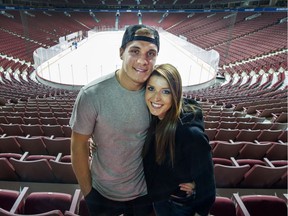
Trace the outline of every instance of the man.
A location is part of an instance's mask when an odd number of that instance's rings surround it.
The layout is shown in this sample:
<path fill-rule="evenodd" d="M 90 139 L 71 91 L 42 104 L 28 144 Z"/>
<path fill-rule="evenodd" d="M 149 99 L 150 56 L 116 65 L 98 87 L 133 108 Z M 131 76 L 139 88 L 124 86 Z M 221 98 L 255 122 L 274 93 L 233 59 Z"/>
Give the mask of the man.
<path fill-rule="evenodd" d="M 71 129 L 72 127 L 71 146 L 72 165 L 79 184 L 89 209 L 91 216 L 102 215 L 117 215 L 131 213 L 135 216 L 141 216 L 148 215 L 151 211 L 151 207 L 147 201 L 147 192 L 143 169 L 141 153 L 150 119 L 148 110 L 145 103 L 144 96 L 145 91 L 144 84 L 149 77 L 154 67 L 159 50 L 159 35 L 156 30 L 144 25 L 134 25 L 127 28 L 123 36 L 122 43 L 120 50 L 120 57 L 122 60 L 122 67 L 117 71 L 104 77 L 91 82 L 82 88 L 76 100 L 70 121 Z M 89 148 L 88 141 L 91 137 L 96 145 L 96 149 L 93 153 L 91 165 L 89 161 Z"/>

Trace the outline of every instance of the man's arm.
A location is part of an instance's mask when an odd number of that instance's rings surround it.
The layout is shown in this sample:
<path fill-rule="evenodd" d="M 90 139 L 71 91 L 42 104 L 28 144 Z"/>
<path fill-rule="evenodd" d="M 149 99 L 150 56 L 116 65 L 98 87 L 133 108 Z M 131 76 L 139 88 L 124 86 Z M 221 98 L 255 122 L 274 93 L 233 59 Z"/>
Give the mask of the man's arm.
<path fill-rule="evenodd" d="M 90 191 L 92 187 L 91 173 L 90 169 L 89 160 L 89 147 L 88 140 L 90 137 L 90 135 L 83 135 L 72 131 L 71 140 L 71 154 L 72 166 L 82 192 L 85 197 Z"/>

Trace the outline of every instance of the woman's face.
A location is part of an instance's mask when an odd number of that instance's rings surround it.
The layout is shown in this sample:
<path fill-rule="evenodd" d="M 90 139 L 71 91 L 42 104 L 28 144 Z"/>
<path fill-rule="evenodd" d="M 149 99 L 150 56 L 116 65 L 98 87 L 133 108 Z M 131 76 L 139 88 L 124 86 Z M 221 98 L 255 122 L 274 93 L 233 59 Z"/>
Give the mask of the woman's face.
<path fill-rule="evenodd" d="M 145 95 L 145 100 L 151 114 L 158 117 L 161 121 L 165 116 L 165 115 L 172 105 L 172 96 L 170 88 L 168 83 L 164 77 L 157 75 L 152 75 L 149 79 L 147 83 Z"/>

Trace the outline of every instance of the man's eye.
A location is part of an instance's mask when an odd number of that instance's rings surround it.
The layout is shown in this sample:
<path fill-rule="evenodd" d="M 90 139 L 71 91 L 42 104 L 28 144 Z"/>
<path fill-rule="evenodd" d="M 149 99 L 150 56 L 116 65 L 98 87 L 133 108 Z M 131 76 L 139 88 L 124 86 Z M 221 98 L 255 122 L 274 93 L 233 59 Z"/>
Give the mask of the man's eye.
<path fill-rule="evenodd" d="M 148 55 L 151 59 L 152 58 L 156 56 L 156 52 L 152 51 L 154 52 L 149 52 Z"/>
<path fill-rule="evenodd" d="M 129 51 L 133 54 L 138 54 L 139 52 L 139 50 L 131 50 Z"/>

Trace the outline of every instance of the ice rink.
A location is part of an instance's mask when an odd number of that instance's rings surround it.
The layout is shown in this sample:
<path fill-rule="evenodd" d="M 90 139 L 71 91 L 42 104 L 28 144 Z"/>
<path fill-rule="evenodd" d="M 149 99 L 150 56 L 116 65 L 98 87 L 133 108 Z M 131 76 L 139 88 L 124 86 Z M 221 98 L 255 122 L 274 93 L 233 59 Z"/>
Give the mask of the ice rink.
<path fill-rule="evenodd" d="M 106 31 L 104 32 L 99 32 L 89 35 L 88 39 L 83 40 L 78 44 L 78 48 L 72 47 L 57 56 L 56 58 L 50 59 L 48 64 L 44 67 L 38 67 L 38 75 L 47 80 L 57 83 L 61 83 L 69 85 L 84 85 L 93 80 L 106 74 L 113 72 L 121 66 L 121 61 L 119 55 L 119 49 L 124 31 Z M 178 69 L 182 76 L 183 86 L 189 86 L 205 82 L 214 78 L 216 73 L 211 67 L 196 56 L 188 51 L 184 48 L 188 43 L 184 40 L 180 40 L 177 36 L 177 40 L 174 39 L 160 32 L 160 51 L 157 60 L 157 64 L 166 63 L 171 63 Z"/>

